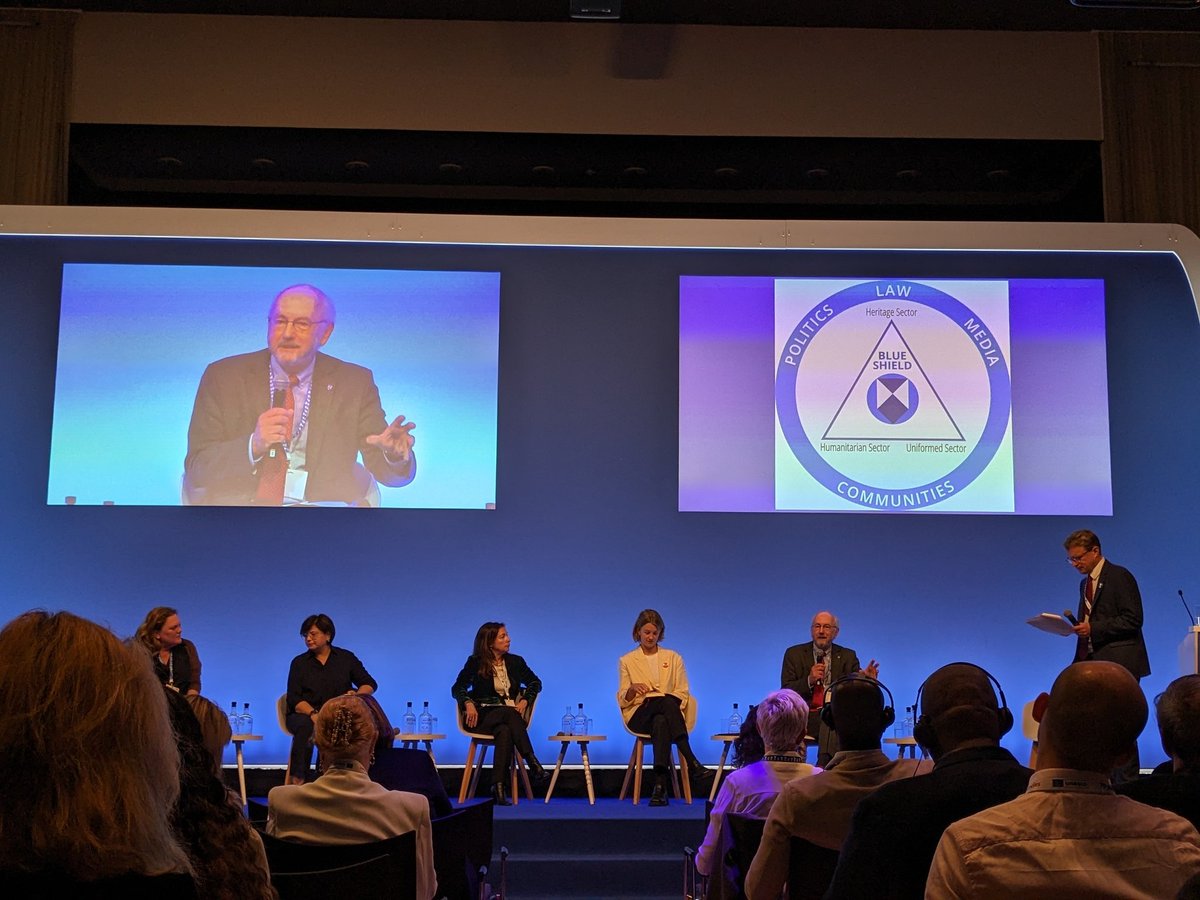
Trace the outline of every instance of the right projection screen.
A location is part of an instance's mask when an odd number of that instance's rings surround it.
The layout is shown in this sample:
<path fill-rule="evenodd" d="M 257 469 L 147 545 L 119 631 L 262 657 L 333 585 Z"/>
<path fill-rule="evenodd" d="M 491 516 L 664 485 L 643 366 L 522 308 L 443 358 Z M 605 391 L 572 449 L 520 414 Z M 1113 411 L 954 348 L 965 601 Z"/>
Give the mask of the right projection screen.
<path fill-rule="evenodd" d="M 1105 286 L 1102 279 L 769 277 L 682 276 L 680 280 L 680 509 L 686 511 L 1112 515 L 1105 328 Z M 1086 385 L 1086 408 L 1069 408 L 1072 385 Z"/>

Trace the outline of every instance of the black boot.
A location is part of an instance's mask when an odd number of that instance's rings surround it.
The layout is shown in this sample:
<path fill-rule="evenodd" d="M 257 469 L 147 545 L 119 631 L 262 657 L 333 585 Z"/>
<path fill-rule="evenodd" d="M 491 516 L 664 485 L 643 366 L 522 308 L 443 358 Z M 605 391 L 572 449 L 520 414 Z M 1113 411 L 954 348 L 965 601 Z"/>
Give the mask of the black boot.
<path fill-rule="evenodd" d="M 525 758 L 531 779 L 533 783 L 539 786 L 543 784 L 549 779 L 549 775 L 546 770 L 534 754 L 530 753 Z"/>
<path fill-rule="evenodd" d="M 656 777 L 649 803 L 650 807 L 665 807 L 669 803 L 667 795 L 666 779 L 662 777 Z"/>
<path fill-rule="evenodd" d="M 494 806 L 512 806 L 511 801 L 507 798 L 504 785 L 498 783 L 491 786 L 491 795 L 494 801 Z"/>

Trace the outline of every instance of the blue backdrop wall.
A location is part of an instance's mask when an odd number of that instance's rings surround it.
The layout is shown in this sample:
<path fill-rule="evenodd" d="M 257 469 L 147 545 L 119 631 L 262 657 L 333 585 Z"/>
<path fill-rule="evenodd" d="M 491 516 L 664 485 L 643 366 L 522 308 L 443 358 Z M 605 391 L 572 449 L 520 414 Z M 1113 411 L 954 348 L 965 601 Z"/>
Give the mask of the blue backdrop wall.
<path fill-rule="evenodd" d="M 629 751 L 616 708 L 617 657 L 632 647 L 630 629 L 640 608 L 656 606 L 668 623 L 665 644 L 684 654 L 698 703 L 701 756 L 717 754 L 707 739 L 735 700 L 745 706 L 776 687 L 784 648 L 807 639 L 811 614 L 828 607 L 843 620 L 839 642 L 881 662 L 881 676 L 904 707 L 933 668 L 962 658 L 995 672 L 1017 713 L 1070 660 L 1070 641 L 1036 632 L 1023 622 L 1037 612 L 1075 606 L 1078 576 L 1063 562 L 1062 537 L 1079 526 L 1096 529 L 1109 556 L 1137 574 L 1145 602 L 1145 633 L 1155 673 L 1142 684 L 1151 699 L 1177 672 L 1176 649 L 1188 625 L 1175 591 L 1200 598 L 1195 572 L 1198 436 L 1193 375 L 1200 328 L 1183 269 L 1169 254 L 825 251 L 725 251 L 6 237 L 0 242 L 0 303 L 7 335 L 0 406 L 9 436 L 0 481 L 5 510 L 1 527 L 0 620 L 32 607 L 70 608 L 128 636 L 154 604 L 175 605 L 204 662 L 204 693 L 220 704 L 249 701 L 265 741 L 246 748 L 251 763 L 283 763 L 287 745 L 273 714 L 306 614 L 327 611 L 338 625 L 337 643 L 357 652 L 380 683 L 379 699 L 397 722 L 406 700 L 427 701 L 452 739 L 439 748 L 439 761 L 462 761 L 467 743 L 455 733 L 449 687 L 482 620 L 507 621 L 514 645 L 546 682 L 532 734 L 547 757 L 565 705 L 582 702 L 609 741 L 594 751 L 599 762 L 624 762 Z M 46 505 L 62 266 L 66 262 L 475 270 L 501 273 L 496 510 L 294 510 Z M 677 512 L 678 292 L 680 274 L 871 277 L 1059 277 L 1105 279 L 1114 516 L 1100 518 L 928 515 L 713 514 Z M 1067 429 L 1093 412 L 1097 385 L 1077 381 L 1065 359 L 1055 398 Z M 1152 724 L 1142 739 L 1143 764 L 1163 758 Z M 356 350 L 335 337 L 328 350 L 353 361 Z M 1024 757 L 1028 743 L 1016 732 L 1005 743 Z M 74 454 L 103 454 L 84 437 Z"/>

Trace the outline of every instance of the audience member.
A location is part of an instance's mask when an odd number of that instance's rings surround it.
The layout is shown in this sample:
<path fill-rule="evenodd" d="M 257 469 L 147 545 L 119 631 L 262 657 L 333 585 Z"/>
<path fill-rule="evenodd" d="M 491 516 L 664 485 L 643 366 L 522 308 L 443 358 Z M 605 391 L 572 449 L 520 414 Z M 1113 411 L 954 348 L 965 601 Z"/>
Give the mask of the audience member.
<path fill-rule="evenodd" d="M 923 897 L 930 864 L 943 830 L 955 820 L 1022 795 L 1033 773 L 998 745 L 1001 737 L 1013 727 L 1012 714 L 993 688 L 991 678 L 983 669 L 968 663 L 954 663 L 936 670 L 920 688 L 915 706 L 920 716 L 913 734 L 935 762 L 931 773 L 882 785 L 858 804 L 827 897 L 851 900 L 868 896 L 880 900 Z"/>
<path fill-rule="evenodd" d="M 172 815 L 173 827 L 190 855 L 200 896 L 246 900 L 271 900 L 278 896 L 270 881 L 270 874 L 262 841 L 243 816 L 240 806 L 220 779 L 220 768 L 206 744 L 203 729 L 189 701 L 201 701 L 213 710 L 217 717 L 225 718 L 215 705 L 201 697 L 184 698 L 176 692 L 167 692 L 167 698 L 180 756 L 180 793 Z M 206 712 L 206 717 L 215 722 L 215 717 Z"/>
<path fill-rule="evenodd" d="M 1025 795 L 977 813 L 947 827 L 938 845 L 926 885 L 926 898 L 979 898 L 1046 897 L 1065 898 L 1161 898 L 1173 896 L 1187 879 L 1200 870 L 1200 833 L 1182 817 L 1114 794 L 1110 773 L 1130 759 L 1137 738 L 1147 719 L 1147 705 L 1135 678 L 1118 663 L 1097 660 L 1075 663 L 1064 670 L 1054 682 L 1040 727 L 1038 766 Z"/>
<path fill-rule="evenodd" d="M 825 727 L 819 713 L 824 704 L 827 687 L 839 679 L 854 673 L 860 673 L 878 679 L 879 667 L 874 659 L 863 669 L 854 650 L 834 643 L 840 631 L 839 618 L 828 611 L 821 611 L 814 616 L 810 624 L 811 642 L 792 646 L 785 651 L 780 676 L 781 687 L 794 690 L 803 698 L 812 712 L 809 722 L 809 734 L 817 744 L 817 766 L 824 766 L 839 749 L 835 732 Z"/>
<path fill-rule="evenodd" d="M 436 889 L 429 804 L 423 795 L 400 791 L 390 791 L 369 779 L 367 772 L 377 737 L 372 717 L 359 696 L 344 695 L 327 700 L 316 718 L 315 739 L 327 766 L 320 778 L 302 785 L 283 785 L 269 791 L 267 832 L 277 837 L 312 844 L 353 844 L 381 840 L 416 830 L 417 900 L 430 900 Z"/>
<path fill-rule="evenodd" d="M 763 739 L 757 727 L 757 705 L 751 705 L 735 739 L 732 744 L 732 751 L 731 764 L 734 769 L 741 768 L 762 759 L 766 751 Z"/>
<path fill-rule="evenodd" d="M 62 884 L 64 895 L 73 892 L 67 885 L 115 879 L 134 887 L 143 877 L 179 874 L 164 879 L 163 891 L 173 898 L 195 896 L 190 863 L 168 819 L 179 792 L 178 757 L 163 691 L 143 651 L 126 645 L 104 628 L 70 613 L 34 611 L 18 616 L 0 631 L 0 838 L 0 871 L 10 896 L 29 896 L 20 885 Z"/>
<path fill-rule="evenodd" d="M 1116 788 L 1117 793 L 1156 807 L 1168 810 L 1184 817 L 1200 830 L 1200 675 L 1193 674 L 1176 679 L 1155 701 L 1156 714 L 1162 747 L 1171 759 L 1171 774 L 1157 774 L 1120 784 Z"/>
<path fill-rule="evenodd" d="M 721 786 L 710 815 L 707 832 L 696 858 L 697 871 L 727 886 L 736 883 L 737 873 L 723 864 L 733 843 L 725 825 L 725 815 L 732 812 L 765 819 L 785 783 L 820 771 L 805 762 L 803 743 L 807 728 L 808 710 L 802 698 L 791 689 L 782 689 L 768 695 L 751 713 L 766 750 L 760 761 L 747 764 L 730 773 Z M 710 888 L 710 898 L 720 893 Z"/>
<path fill-rule="evenodd" d="M 746 878 L 746 895 L 753 900 L 774 900 L 780 893 L 788 877 L 791 837 L 800 837 L 818 847 L 839 850 L 849 831 L 851 816 L 858 801 L 883 783 L 915 774 L 921 764 L 915 760 L 889 760 L 881 750 L 881 736 L 894 720 L 894 708 L 885 700 L 883 684 L 865 675 L 852 674 L 830 684 L 823 709 L 824 726 L 835 730 L 841 748 L 821 773 L 785 784 L 765 822 L 763 839 Z"/>

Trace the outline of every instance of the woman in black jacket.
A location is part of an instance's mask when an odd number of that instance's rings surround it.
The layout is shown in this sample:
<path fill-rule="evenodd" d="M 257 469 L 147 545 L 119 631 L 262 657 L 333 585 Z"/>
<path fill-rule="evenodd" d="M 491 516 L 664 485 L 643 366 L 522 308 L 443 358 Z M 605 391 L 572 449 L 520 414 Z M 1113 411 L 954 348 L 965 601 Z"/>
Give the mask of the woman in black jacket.
<path fill-rule="evenodd" d="M 491 793 L 497 805 L 512 805 L 505 792 L 514 746 L 524 759 L 535 782 L 542 783 L 548 776 L 533 751 L 526 728 L 525 711 L 542 688 L 541 682 L 522 657 L 508 653 L 511 641 L 504 623 L 487 621 L 477 631 L 472 655 L 468 657 L 452 688 L 452 694 L 462 712 L 463 725 L 469 730 L 493 735 L 495 742 Z"/>

